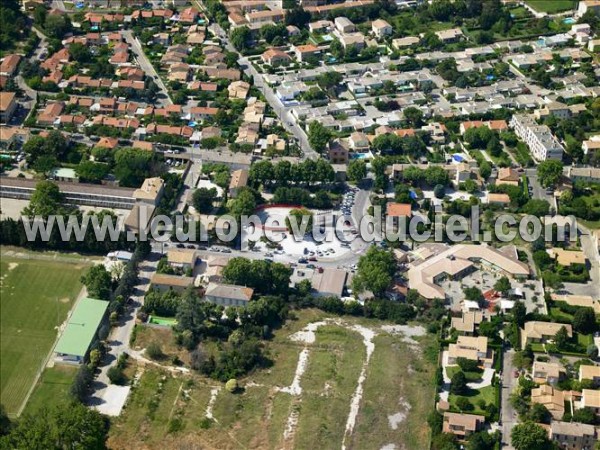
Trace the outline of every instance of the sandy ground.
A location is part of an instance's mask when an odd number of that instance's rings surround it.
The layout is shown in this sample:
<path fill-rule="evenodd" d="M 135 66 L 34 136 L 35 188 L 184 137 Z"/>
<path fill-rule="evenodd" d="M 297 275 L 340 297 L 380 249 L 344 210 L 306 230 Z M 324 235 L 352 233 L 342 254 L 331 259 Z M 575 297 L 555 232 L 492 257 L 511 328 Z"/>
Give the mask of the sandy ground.
<path fill-rule="evenodd" d="M 206 417 L 210 419 L 214 418 L 212 411 L 214 406 L 216 402 L 217 396 L 221 388 L 219 387 L 215 387 L 211 389 L 211 394 L 209 402 L 206 409 Z"/>

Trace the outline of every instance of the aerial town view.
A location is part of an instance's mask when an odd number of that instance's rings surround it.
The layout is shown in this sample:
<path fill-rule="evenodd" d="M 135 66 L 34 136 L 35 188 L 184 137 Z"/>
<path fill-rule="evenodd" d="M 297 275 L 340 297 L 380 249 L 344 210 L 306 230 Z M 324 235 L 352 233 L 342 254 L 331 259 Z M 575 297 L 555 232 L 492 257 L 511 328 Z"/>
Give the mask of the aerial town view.
<path fill-rule="evenodd" d="M 139 449 L 408 450 L 600 450 L 600 0 L 0 0 L 0 449 L 37 450 Z"/>

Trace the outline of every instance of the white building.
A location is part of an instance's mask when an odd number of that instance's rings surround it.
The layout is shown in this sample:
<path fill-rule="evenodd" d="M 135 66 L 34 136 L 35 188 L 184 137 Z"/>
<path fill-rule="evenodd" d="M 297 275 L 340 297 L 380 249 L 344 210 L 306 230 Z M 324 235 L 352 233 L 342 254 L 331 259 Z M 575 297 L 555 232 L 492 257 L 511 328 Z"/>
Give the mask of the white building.
<path fill-rule="evenodd" d="M 550 159 L 561 160 L 564 151 L 563 147 L 554 136 L 549 128 L 544 125 L 538 125 L 532 117 L 527 115 L 514 115 L 509 125 L 514 129 L 516 135 L 524 141 L 529 148 L 533 157 L 538 161 L 544 161 Z"/>

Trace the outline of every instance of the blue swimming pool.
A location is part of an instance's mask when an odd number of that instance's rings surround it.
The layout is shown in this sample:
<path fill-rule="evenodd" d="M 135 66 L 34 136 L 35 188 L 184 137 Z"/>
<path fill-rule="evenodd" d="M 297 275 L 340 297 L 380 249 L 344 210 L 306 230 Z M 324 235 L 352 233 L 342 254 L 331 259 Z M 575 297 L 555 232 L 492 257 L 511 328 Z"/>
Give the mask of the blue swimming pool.
<path fill-rule="evenodd" d="M 563 23 L 569 25 L 575 24 L 577 20 L 571 17 L 569 18 L 567 18 L 563 19 Z"/>

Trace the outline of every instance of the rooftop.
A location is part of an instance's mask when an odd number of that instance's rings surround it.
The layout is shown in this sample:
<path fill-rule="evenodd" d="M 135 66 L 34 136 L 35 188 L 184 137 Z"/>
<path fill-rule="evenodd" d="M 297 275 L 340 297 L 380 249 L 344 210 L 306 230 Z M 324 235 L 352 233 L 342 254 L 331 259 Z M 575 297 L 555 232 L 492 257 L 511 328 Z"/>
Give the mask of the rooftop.
<path fill-rule="evenodd" d="M 57 353 L 78 356 L 84 358 L 108 307 L 109 302 L 90 298 L 82 298 L 77 304 L 71 315 L 63 332 L 54 350 Z"/>

